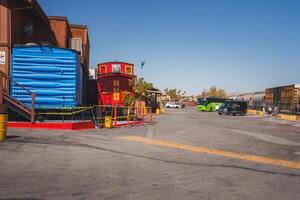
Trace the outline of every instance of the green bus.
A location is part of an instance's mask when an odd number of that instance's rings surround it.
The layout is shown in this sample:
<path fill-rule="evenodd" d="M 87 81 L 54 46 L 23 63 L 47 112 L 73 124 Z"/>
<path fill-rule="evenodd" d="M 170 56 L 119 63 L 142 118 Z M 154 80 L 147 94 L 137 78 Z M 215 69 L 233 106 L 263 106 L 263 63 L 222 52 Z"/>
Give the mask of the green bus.
<path fill-rule="evenodd" d="M 226 100 L 227 99 L 218 98 L 214 98 L 209 97 L 205 98 L 198 98 L 198 101 L 197 110 L 203 111 L 207 111 L 214 112 L 219 109 Z"/>

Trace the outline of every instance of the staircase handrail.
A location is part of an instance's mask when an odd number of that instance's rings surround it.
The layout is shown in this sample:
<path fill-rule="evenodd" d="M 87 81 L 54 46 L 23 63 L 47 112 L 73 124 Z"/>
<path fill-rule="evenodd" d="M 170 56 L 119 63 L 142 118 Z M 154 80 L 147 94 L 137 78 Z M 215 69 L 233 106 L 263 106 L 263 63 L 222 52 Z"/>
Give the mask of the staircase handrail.
<path fill-rule="evenodd" d="M 35 93 L 29 90 L 25 87 L 16 82 L 17 81 L 12 80 L 10 76 L 1 71 L 0 72 L 0 77 L 4 78 L 9 81 L 12 82 L 19 87 L 28 92 L 31 96 L 31 122 L 35 122 Z M 2 88 L 2 90 L 6 90 L 3 87 L 3 82 L 1 79 L 0 84 L 0 88 Z"/>

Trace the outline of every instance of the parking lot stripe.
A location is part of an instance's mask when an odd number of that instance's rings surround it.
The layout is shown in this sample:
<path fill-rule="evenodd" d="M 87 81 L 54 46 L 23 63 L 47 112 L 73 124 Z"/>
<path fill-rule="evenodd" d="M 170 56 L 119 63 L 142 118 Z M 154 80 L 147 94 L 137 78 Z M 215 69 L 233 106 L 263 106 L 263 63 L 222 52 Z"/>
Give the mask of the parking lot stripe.
<path fill-rule="evenodd" d="M 171 148 L 179 149 L 194 152 L 201 153 L 205 153 L 220 156 L 237 159 L 267 164 L 284 167 L 296 169 L 300 169 L 300 162 L 285 160 L 278 159 L 267 157 L 248 154 L 238 152 L 234 152 L 221 150 L 210 148 L 191 145 L 178 143 L 166 140 L 163 140 L 147 138 L 138 136 L 121 136 L 123 137 L 119 137 L 119 139 L 137 142 L 153 145 Z"/>

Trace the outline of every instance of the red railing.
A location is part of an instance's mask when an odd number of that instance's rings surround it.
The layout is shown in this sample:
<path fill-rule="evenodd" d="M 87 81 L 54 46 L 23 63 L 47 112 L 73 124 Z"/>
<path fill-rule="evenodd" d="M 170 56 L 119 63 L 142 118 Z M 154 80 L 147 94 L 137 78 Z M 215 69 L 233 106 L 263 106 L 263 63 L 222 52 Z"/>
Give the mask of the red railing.
<path fill-rule="evenodd" d="M 104 105 L 99 105 L 95 106 L 96 110 L 97 120 L 97 126 L 100 127 L 105 127 L 105 119 L 110 117 L 111 121 L 111 126 L 115 128 L 123 126 L 131 126 L 144 125 L 146 120 L 148 121 L 145 123 L 152 125 L 153 123 L 153 119 L 152 112 L 151 108 L 145 107 L 141 109 L 139 109 L 135 106 L 132 107 L 128 106 L 105 105 Z"/>
<path fill-rule="evenodd" d="M 22 111 L 30 115 L 30 119 L 32 123 L 33 122 L 35 121 L 35 93 L 32 92 L 23 86 L 16 82 L 17 81 L 12 80 L 10 76 L 0 71 L 0 104 L 4 105 L 4 100 L 6 100 Z M 9 95 L 9 85 L 12 84 L 17 87 L 21 89 L 24 93 L 23 96 L 29 96 L 30 99 L 31 97 L 31 108 L 30 108 L 20 101 L 13 97 Z"/>

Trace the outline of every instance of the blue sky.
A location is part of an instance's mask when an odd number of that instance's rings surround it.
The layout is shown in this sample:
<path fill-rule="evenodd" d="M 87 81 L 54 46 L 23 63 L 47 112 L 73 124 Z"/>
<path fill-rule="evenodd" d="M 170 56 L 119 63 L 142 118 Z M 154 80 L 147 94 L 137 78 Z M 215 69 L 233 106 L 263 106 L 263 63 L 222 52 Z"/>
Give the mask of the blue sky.
<path fill-rule="evenodd" d="M 296 83 L 300 83 L 300 1 L 296 0 L 200 0 L 87 0 L 83 1 L 77 0 L 39 0 L 40 4 L 48 15 L 54 15 L 67 16 L 70 23 L 85 24 L 89 27 L 91 50 L 91 65 L 95 67 L 99 63 L 114 60 L 127 61 L 135 64 L 137 75 L 142 76 L 160 89 L 169 88 L 176 88 L 184 90 L 189 94 L 199 94 L 204 88 L 208 88 L 213 85 L 224 88 L 229 92 L 246 92 L 263 90 L 267 87 Z M 140 62 L 143 58 L 146 62 L 144 69 L 140 69 Z"/>

